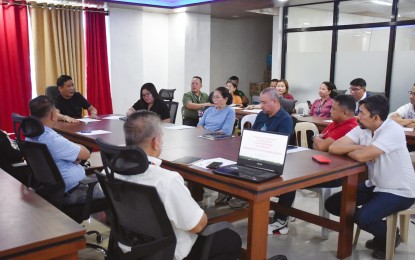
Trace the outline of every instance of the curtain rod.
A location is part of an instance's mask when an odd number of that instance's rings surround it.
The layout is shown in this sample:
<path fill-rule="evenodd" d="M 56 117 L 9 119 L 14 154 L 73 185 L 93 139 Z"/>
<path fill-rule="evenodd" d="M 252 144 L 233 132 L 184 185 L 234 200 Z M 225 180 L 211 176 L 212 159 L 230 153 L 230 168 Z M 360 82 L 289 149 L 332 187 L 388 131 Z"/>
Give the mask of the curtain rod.
<path fill-rule="evenodd" d="M 80 7 L 74 7 L 69 5 L 68 4 L 66 8 L 65 5 L 57 5 L 45 3 L 41 3 L 31 2 L 27 3 L 23 2 L 16 2 L 6 1 L 2 0 L 1 3 L 3 5 L 11 5 L 26 6 L 34 8 L 37 7 L 53 9 L 62 10 L 82 11 L 87 12 L 98 13 L 102 13 L 106 15 L 109 15 L 109 11 L 101 10 L 90 10 L 90 8 L 95 9 L 101 9 L 99 8 L 91 7 L 87 7 L 87 8 L 79 6 Z"/>

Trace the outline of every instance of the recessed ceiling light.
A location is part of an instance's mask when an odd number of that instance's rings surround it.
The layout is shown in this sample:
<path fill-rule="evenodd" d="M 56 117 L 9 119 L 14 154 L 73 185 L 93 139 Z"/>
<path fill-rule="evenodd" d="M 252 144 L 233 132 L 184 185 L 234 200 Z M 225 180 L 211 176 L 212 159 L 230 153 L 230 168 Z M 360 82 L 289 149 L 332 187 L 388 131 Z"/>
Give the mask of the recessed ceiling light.
<path fill-rule="evenodd" d="M 181 13 L 186 11 L 186 7 L 180 7 L 182 8 L 178 8 L 174 9 L 174 12 L 177 13 Z"/>
<path fill-rule="evenodd" d="M 372 3 L 381 5 L 392 6 L 392 3 L 384 1 L 378 0 L 372 0 Z"/>

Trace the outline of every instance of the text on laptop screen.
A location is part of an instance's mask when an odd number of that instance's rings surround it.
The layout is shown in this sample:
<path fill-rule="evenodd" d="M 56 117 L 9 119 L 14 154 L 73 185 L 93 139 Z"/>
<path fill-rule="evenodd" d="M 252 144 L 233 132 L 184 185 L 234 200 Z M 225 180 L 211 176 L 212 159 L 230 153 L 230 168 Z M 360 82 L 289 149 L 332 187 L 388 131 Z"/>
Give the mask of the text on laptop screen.
<path fill-rule="evenodd" d="M 239 154 L 239 158 L 244 160 L 255 161 L 263 162 L 267 164 L 283 164 L 285 159 L 288 140 L 288 136 L 274 133 L 264 132 L 260 131 L 244 130 L 241 143 Z"/>

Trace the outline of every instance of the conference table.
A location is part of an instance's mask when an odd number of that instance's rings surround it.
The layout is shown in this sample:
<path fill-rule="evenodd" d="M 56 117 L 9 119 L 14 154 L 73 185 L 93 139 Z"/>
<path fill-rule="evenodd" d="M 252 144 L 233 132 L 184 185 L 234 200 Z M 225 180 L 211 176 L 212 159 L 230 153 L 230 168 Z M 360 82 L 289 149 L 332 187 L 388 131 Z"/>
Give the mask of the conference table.
<path fill-rule="evenodd" d="M 47 201 L 42 198 L 12 177 L 7 173 L 0 169 L 0 232 L 1 236 L 0 243 L 0 259 L 49 259 L 53 258 L 60 259 L 78 259 L 77 251 L 85 248 L 85 229 Z"/>
<path fill-rule="evenodd" d="M 266 259 L 267 249 L 267 231 L 270 203 L 270 198 L 289 192 L 339 178 L 343 179 L 343 195 L 341 210 L 340 221 L 331 220 L 296 209 L 279 207 L 278 209 L 304 220 L 330 229 L 339 232 L 337 257 L 341 259 L 350 256 L 352 251 L 353 217 L 355 210 L 356 191 L 359 175 L 366 172 L 366 164 L 359 163 L 346 157 L 330 155 L 326 153 L 312 150 L 287 154 L 284 171 L 281 177 L 258 184 L 248 182 L 213 174 L 211 170 L 191 165 L 176 164 L 172 161 L 185 156 L 195 156 L 204 159 L 221 158 L 236 161 L 241 138 L 236 137 L 220 140 L 211 140 L 199 138 L 205 131 L 197 128 L 177 130 L 165 128 L 174 125 L 170 124 L 163 124 L 164 140 L 163 150 L 160 156 L 163 162 L 162 167 L 179 172 L 187 182 L 199 184 L 205 187 L 249 201 L 249 208 L 209 221 L 220 221 L 225 220 L 234 221 L 244 218 L 248 218 L 248 227 L 246 259 Z M 124 145 L 124 134 L 122 129 L 123 121 L 104 119 L 96 122 L 74 124 L 58 122 L 53 129 L 72 140 L 98 149 L 95 139 L 100 138 L 107 142 L 118 145 Z M 323 154 L 333 161 L 329 164 L 319 164 L 310 158 L 317 154 Z M 105 130 L 111 133 L 95 135 L 85 135 L 80 132 L 87 132 L 93 130 Z"/>

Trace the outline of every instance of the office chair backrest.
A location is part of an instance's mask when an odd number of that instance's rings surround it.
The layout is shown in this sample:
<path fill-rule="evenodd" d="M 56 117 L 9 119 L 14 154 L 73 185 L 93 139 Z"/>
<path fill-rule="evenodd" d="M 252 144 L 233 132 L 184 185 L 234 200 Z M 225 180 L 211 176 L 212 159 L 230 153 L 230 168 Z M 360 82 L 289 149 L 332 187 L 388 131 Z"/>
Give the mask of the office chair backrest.
<path fill-rule="evenodd" d="M 168 103 L 168 106 L 170 110 L 170 123 L 173 123 L 174 124 L 176 119 L 179 103 L 174 101 L 170 101 L 165 103 Z"/>
<path fill-rule="evenodd" d="M 172 227 L 162 202 L 155 187 L 133 183 L 117 179 L 112 180 L 101 173 L 97 173 L 97 177 L 108 201 L 113 215 L 113 222 L 111 228 L 111 234 L 113 237 L 114 243 L 108 247 L 108 256 L 117 259 L 122 259 L 123 255 L 131 259 L 173 259 L 176 243 L 176 238 Z M 131 252 L 127 254 L 118 253 L 117 246 L 118 242 L 124 245 L 131 247 Z"/>
<path fill-rule="evenodd" d="M 162 99 L 169 101 L 172 101 L 174 98 L 174 93 L 176 89 L 162 89 L 159 91 L 159 95 L 160 95 Z"/>
<path fill-rule="evenodd" d="M 53 99 L 57 97 L 60 93 L 58 87 L 56 86 L 48 86 L 45 91 L 45 95 L 51 97 Z"/>
<path fill-rule="evenodd" d="M 114 179 L 114 172 L 123 175 L 134 175 L 138 174 L 143 173 L 148 169 L 149 165 L 148 159 L 146 154 L 141 148 L 137 147 L 125 147 L 113 145 L 106 142 L 102 138 L 97 138 L 96 141 L 100 148 L 101 157 L 106 174 L 111 180 Z"/>
<path fill-rule="evenodd" d="M 335 93 L 337 94 L 335 95 L 343 95 L 348 91 L 346 90 L 333 89 L 332 91 Z"/>
<path fill-rule="evenodd" d="M 295 106 L 295 102 L 296 104 L 297 100 L 291 100 L 280 97 L 280 103 L 283 108 L 287 113 L 291 115 L 293 113 Z"/>
<path fill-rule="evenodd" d="M 113 178 L 115 173 L 122 175 L 133 175 L 143 173 L 148 169 L 149 165 L 147 157 L 143 150 L 137 147 L 122 147 L 109 144 L 98 138 L 96 141 L 100 147 L 103 162 L 106 175 L 97 173 L 97 176 L 112 210 L 114 221 L 112 233 L 115 237 L 115 240 L 125 245 L 132 247 L 131 257 L 134 255 L 133 259 L 145 256 L 150 256 L 144 259 L 173 259 L 176 241 L 175 235 L 163 204 L 158 195 L 156 188 L 151 186 L 137 184 Z"/>
<path fill-rule="evenodd" d="M 52 204 L 59 208 L 61 207 L 63 195 L 65 190 L 65 184 L 58 168 L 48 148 L 45 144 L 34 142 L 19 139 L 17 142 L 24 155 L 25 160 L 31 169 L 35 180 L 36 185 L 34 189 L 37 193 Z M 14 115 L 13 120 L 14 122 L 21 121 L 16 133 L 16 137 L 21 134 L 25 137 L 29 137 L 34 138 L 44 133 L 44 127 L 40 120 L 34 117 L 22 117 L 18 115 Z"/>
<path fill-rule="evenodd" d="M 376 95 L 380 95 L 386 97 L 386 92 L 379 92 L 367 91 L 368 96 L 369 95 L 373 95 L 371 96 Z"/>

